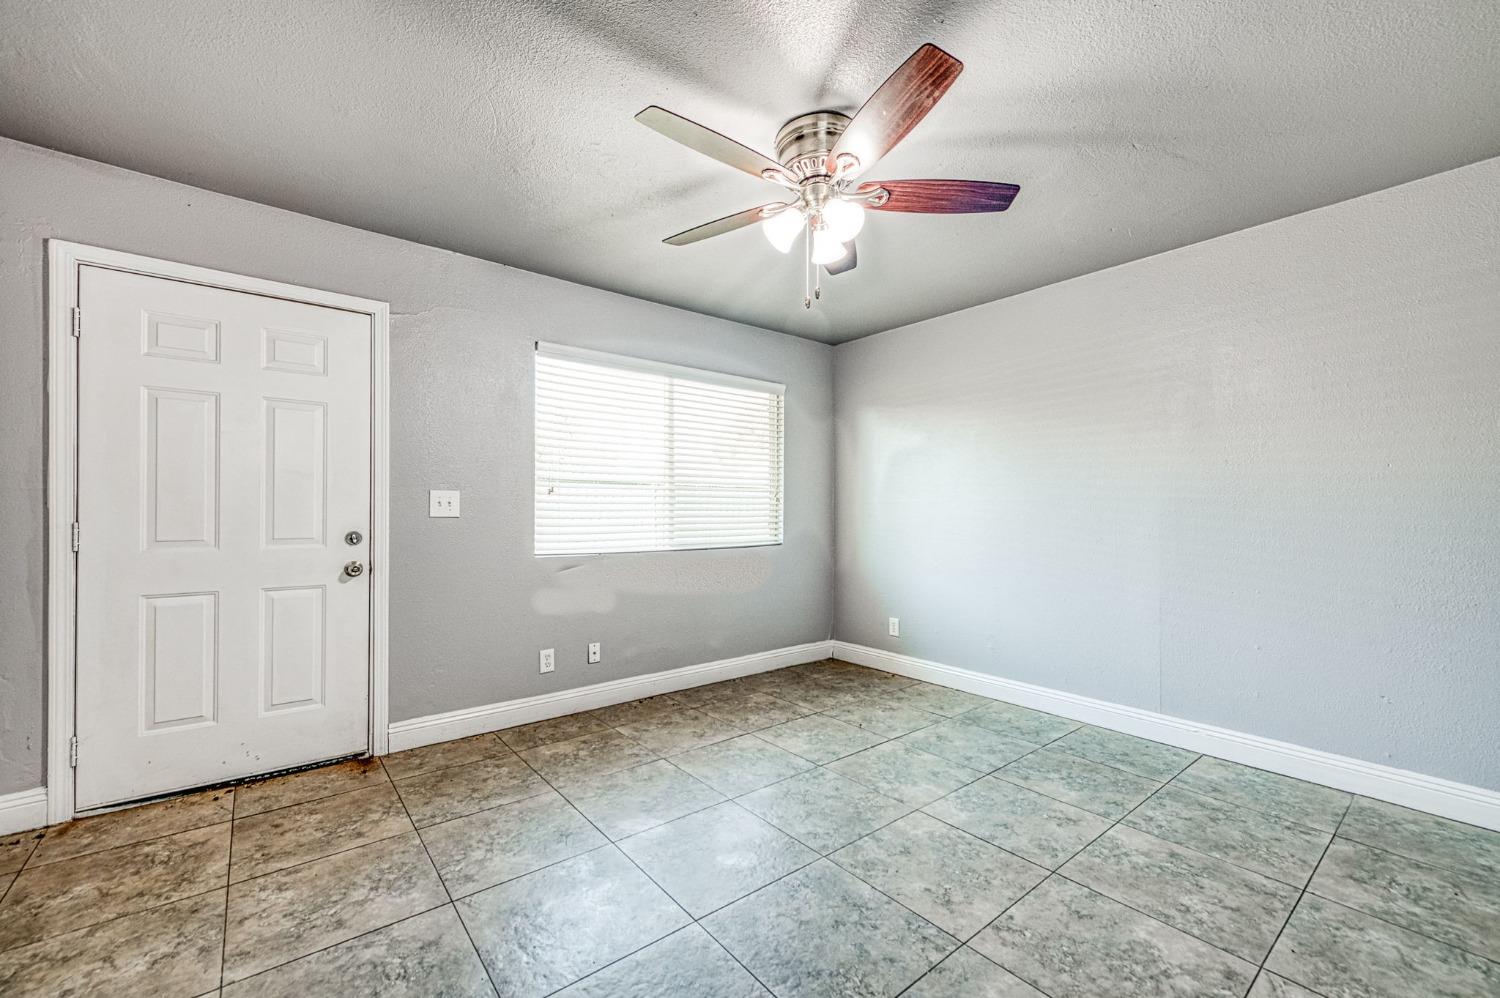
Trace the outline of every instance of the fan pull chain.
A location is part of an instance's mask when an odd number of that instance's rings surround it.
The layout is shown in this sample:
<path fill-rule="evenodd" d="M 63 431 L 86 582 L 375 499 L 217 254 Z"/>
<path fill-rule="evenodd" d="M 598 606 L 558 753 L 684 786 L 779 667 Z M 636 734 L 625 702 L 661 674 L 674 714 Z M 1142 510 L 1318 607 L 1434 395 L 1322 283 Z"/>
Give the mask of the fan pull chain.
<path fill-rule="evenodd" d="M 811 254 L 812 231 L 810 218 L 804 225 L 804 258 L 805 262 L 804 273 L 804 308 L 810 309 L 812 304 L 811 289 L 811 273 L 812 267 Z"/>

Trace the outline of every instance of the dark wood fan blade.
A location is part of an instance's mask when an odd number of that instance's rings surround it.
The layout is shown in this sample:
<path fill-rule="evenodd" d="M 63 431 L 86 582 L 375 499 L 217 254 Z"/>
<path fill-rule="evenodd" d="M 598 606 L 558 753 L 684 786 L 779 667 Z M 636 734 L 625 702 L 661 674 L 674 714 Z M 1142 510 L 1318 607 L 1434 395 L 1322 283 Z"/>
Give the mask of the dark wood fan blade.
<path fill-rule="evenodd" d="M 787 176 L 781 165 L 764 155 L 704 126 L 657 106 L 649 106 L 635 116 L 635 120 L 673 140 L 711 158 L 758 177 L 764 177 L 767 170 L 777 177 Z"/>
<path fill-rule="evenodd" d="M 779 207 L 781 203 L 773 203 L 753 208 L 706 223 L 684 231 L 662 240 L 669 245 L 685 245 L 730 232 L 745 227 L 762 220 L 767 209 Z"/>
<path fill-rule="evenodd" d="M 824 269 L 831 276 L 845 273 L 854 269 L 857 265 L 857 248 L 855 242 L 851 241 L 848 245 L 848 251 L 844 257 L 832 264 L 826 265 Z"/>
<path fill-rule="evenodd" d="M 873 210 L 926 213 L 972 213 L 1004 211 L 1009 207 L 1020 189 L 1017 185 L 997 182 L 923 179 L 869 182 L 860 185 L 859 193 L 868 193 L 880 187 L 891 195 L 883 204 L 867 203 Z"/>
<path fill-rule="evenodd" d="M 858 163 L 845 169 L 844 176 L 856 176 L 864 172 L 904 138 L 927 114 L 954 82 L 964 66 L 958 59 L 929 43 L 922 46 L 878 88 L 856 114 L 830 154 L 829 169 L 834 170 L 841 155 L 850 154 Z"/>

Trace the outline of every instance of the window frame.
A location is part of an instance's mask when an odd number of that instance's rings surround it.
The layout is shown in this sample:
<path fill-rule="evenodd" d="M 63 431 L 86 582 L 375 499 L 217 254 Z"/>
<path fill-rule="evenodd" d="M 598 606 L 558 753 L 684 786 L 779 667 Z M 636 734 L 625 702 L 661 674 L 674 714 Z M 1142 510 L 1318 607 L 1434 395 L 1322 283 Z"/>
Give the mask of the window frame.
<path fill-rule="evenodd" d="M 786 439 L 785 384 L 722 372 L 539 340 L 534 342 L 532 415 L 533 419 L 532 500 L 532 552 L 535 559 L 603 557 L 609 555 L 668 554 L 676 552 L 753 550 L 758 548 L 777 547 L 785 544 L 786 484 L 785 477 Z M 774 539 L 744 543 L 706 543 L 689 546 L 639 547 L 622 550 L 558 552 L 539 550 L 537 524 L 539 481 L 540 435 L 537 431 L 540 417 L 538 363 L 544 357 L 570 361 L 601 369 L 651 375 L 703 385 L 776 396 L 776 424 L 774 490 L 771 501 L 775 517 Z"/>

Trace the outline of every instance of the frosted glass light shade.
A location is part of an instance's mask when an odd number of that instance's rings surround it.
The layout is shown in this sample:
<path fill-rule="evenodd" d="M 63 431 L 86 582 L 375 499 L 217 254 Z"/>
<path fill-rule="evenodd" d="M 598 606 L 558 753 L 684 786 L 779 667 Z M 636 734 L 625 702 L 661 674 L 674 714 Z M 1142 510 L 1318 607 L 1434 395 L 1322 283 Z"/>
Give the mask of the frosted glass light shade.
<path fill-rule="evenodd" d="M 789 208 L 767 218 L 761 222 L 762 230 L 772 245 L 781 253 L 787 253 L 804 227 L 804 217 L 799 209 Z"/>
<path fill-rule="evenodd" d="M 834 198 L 824 205 L 822 211 L 823 218 L 829 232 L 841 243 L 846 243 L 854 239 L 862 229 L 865 219 L 865 209 L 862 204 Z"/>
<path fill-rule="evenodd" d="M 847 252 L 847 248 L 827 229 L 814 230 L 811 260 L 814 264 L 825 265 L 833 263 L 843 258 Z"/>

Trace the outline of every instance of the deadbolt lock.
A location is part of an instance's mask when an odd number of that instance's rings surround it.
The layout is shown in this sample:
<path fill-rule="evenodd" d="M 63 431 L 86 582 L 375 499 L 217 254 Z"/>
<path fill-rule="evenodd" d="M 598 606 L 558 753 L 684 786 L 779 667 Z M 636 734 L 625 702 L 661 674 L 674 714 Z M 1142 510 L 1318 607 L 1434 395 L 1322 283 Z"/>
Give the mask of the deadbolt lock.
<path fill-rule="evenodd" d="M 363 574 L 364 570 L 363 564 L 358 561 L 349 561 L 344 567 L 344 573 L 350 577 L 357 577 Z"/>
<path fill-rule="evenodd" d="M 354 546 L 358 545 L 362 542 L 363 538 L 362 534 L 358 531 L 351 530 L 346 534 L 344 539 L 347 545 Z"/>

